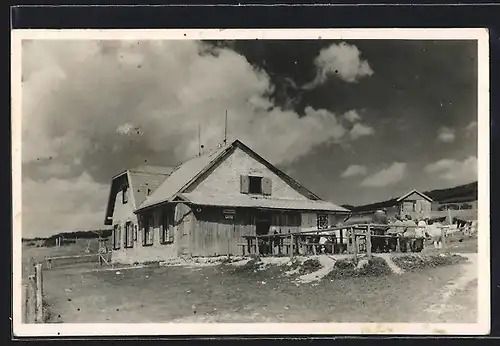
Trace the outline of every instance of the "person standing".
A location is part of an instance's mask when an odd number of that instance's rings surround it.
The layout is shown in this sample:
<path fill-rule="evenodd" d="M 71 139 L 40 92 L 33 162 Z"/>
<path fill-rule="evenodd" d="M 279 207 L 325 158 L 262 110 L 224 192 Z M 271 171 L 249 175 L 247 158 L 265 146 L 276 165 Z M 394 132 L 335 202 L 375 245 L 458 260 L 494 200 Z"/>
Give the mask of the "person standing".
<path fill-rule="evenodd" d="M 410 215 L 407 215 L 404 223 L 405 229 L 405 231 L 403 235 L 404 239 L 405 247 L 405 252 L 409 250 L 412 251 L 414 250 L 414 242 L 417 225 L 412 219 Z"/>
<path fill-rule="evenodd" d="M 421 219 L 422 220 L 418 221 L 417 226 L 415 230 L 415 250 L 420 251 L 423 249 L 424 245 L 425 231 L 426 233 L 427 224 L 425 220 Z"/>

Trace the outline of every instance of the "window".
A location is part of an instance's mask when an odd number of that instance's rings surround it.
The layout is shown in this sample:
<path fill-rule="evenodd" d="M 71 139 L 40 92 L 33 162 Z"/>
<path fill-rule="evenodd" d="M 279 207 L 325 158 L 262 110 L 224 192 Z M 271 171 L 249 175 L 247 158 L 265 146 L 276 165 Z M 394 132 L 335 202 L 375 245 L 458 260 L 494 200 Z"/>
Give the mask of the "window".
<path fill-rule="evenodd" d="M 153 215 L 149 215 L 145 217 L 145 218 L 143 234 L 143 246 L 149 246 L 153 244 L 153 231 L 154 233 L 153 224 Z"/>
<path fill-rule="evenodd" d="M 147 191 L 147 195 L 148 197 L 151 193 L 151 189 L 148 188 Z"/>
<path fill-rule="evenodd" d="M 161 236 L 160 241 L 162 244 L 166 244 L 173 243 L 174 239 L 173 227 L 172 218 L 173 215 L 167 210 L 163 210 L 163 217 L 161 231 Z"/>
<path fill-rule="evenodd" d="M 113 234 L 113 249 L 116 250 L 120 249 L 121 245 L 121 229 L 120 225 L 114 225 Z"/>
<path fill-rule="evenodd" d="M 270 178 L 266 177 L 251 175 L 253 176 L 245 175 L 240 175 L 240 192 L 244 194 L 253 194 L 272 195 L 272 181 Z"/>
<path fill-rule="evenodd" d="M 134 225 L 130 221 L 125 224 L 125 247 L 127 248 L 131 248 L 133 247 L 134 235 Z"/>
<path fill-rule="evenodd" d="M 262 177 L 253 176 L 249 176 L 249 193 L 252 194 L 262 194 Z"/>
<path fill-rule="evenodd" d="M 328 228 L 328 215 L 324 214 L 318 214 L 317 217 L 317 225 L 318 229 L 323 229 Z"/>
<path fill-rule="evenodd" d="M 122 190 L 122 203 L 125 204 L 128 202 L 128 191 L 127 187 L 124 187 Z"/>

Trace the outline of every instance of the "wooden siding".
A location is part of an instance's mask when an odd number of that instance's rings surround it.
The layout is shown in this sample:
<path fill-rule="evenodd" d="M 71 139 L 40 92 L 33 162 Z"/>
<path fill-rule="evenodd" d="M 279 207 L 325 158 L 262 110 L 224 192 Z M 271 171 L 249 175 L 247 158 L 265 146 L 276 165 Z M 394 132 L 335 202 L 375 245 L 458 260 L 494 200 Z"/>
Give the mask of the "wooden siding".
<path fill-rule="evenodd" d="M 245 242 L 244 235 L 255 235 L 255 227 L 251 221 L 250 211 L 245 209 L 228 209 L 213 207 L 194 207 L 195 226 L 190 245 L 192 256 L 214 256 L 232 254 L 230 255 L 241 254 L 241 249 L 237 244 Z M 225 209 L 229 213 L 224 213 Z"/>
<path fill-rule="evenodd" d="M 112 239 L 114 239 L 116 226 L 120 227 L 117 250 L 112 247 L 112 261 L 114 262 L 122 260 L 131 249 L 138 245 L 134 242 L 131 243 L 131 248 L 125 247 L 126 227 L 127 222 L 130 222 L 134 228 L 138 223 L 137 217 L 133 211 L 133 203 L 130 197 L 130 190 L 128 181 L 125 177 L 123 184 L 120 185 L 123 187 L 127 187 L 129 195 L 128 201 L 124 205 L 122 198 L 122 190 L 120 189 L 115 193 L 114 200 L 112 223 L 113 229 Z"/>
<path fill-rule="evenodd" d="M 132 248 L 123 248 L 113 253 L 112 262 L 127 263 L 125 264 L 139 263 L 149 261 L 159 261 L 178 256 L 175 238 L 173 243 L 162 243 L 161 233 L 163 229 L 163 213 L 173 213 L 174 209 L 172 205 L 167 205 L 153 209 L 148 213 L 144 213 L 138 216 L 138 223 L 137 232 L 134 227 L 134 240 Z M 144 233 L 144 229 L 146 225 L 145 218 L 148 217 L 152 217 L 152 243 L 147 245 L 143 245 Z"/>
<path fill-rule="evenodd" d="M 218 165 L 207 173 L 197 184 L 193 184 L 186 192 L 197 192 L 211 194 L 238 194 L 242 193 L 242 180 L 241 176 L 257 175 L 270 179 L 269 185 L 272 186 L 271 196 L 275 198 L 304 199 L 308 198 L 298 192 L 287 183 L 261 163 L 256 160 L 241 149 L 237 148 L 229 156 Z"/>

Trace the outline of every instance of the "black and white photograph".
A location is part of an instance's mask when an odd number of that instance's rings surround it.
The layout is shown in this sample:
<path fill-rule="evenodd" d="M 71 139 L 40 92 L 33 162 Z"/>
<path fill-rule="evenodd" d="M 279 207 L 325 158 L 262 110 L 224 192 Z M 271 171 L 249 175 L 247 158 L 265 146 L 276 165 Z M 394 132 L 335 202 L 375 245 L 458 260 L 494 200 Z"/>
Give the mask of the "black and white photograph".
<path fill-rule="evenodd" d="M 13 30 L 12 66 L 14 333 L 24 336 L 254 334 L 484 334 L 489 332 L 490 297 L 489 246 L 489 89 L 488 32 L 483 29 L 284 30 Z"/>

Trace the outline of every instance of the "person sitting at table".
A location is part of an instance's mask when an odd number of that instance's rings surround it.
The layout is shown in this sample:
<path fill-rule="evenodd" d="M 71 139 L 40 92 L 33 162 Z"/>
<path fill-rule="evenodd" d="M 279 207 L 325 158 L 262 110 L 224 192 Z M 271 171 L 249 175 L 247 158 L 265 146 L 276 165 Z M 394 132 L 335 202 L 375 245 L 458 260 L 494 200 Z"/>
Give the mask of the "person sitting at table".
<path fill-rule="evenodd" d="M 396 215 L 390 224 L 390 228 L 388 229 L 387 234 L 393 236 L 393 238 L 390 238 L 389 244 L 389 251 L 396 251 L 397 245 L 397 236 L 401 236 L 404 232 L 404 224 L 399 215 Z"/>

